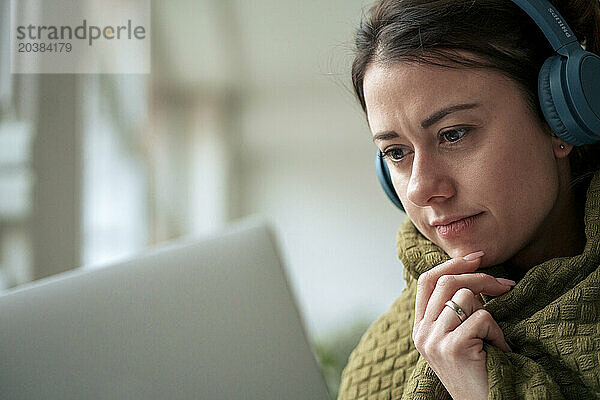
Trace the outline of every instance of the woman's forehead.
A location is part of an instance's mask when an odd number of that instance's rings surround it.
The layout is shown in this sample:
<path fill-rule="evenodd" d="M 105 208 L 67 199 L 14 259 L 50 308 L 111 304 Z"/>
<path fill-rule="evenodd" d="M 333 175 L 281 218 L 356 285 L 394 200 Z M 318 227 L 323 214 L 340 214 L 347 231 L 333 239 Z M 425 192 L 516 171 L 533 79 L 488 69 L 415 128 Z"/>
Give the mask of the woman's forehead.
<path fill-rule="evenodd" d="M 479 104 L 486 108 L 493 108 L 498 102 L 515 101 L 514 96 L 523 97 L 515 82 L 492 69 L 451 68 L 425 64 L 407 63 L 396 63 L 388 66 L 374 65 L 367 69 L 363 84 L 365 100 L 370 126 L 373 118 L 391 118 L 406 117 L 423 118 L 436 110 L 459 104 Z"/>
<path fill-rule="evenodd" d="M 515 85 L 511 80 L 500 73 L 491 69 L 478 68 L 478 69 L 461 67 L 453 68 L 425 64 L 405 63 L 396 63 L 388 66 L 374 65 L 366 70 L 363 86 L 365 95 L 385 97 L 393 94 L 408 97 L 431 95 L 440 96 L 462 95 L 464 93 L 486 93 L 491 90 L 506 89 Z"/>

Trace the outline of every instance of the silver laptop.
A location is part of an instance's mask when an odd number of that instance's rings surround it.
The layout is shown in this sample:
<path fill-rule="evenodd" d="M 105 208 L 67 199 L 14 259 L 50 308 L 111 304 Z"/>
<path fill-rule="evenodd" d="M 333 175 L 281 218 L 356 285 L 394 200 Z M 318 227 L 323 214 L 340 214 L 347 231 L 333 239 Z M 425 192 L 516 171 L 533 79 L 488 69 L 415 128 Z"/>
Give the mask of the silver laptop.
<path fill-rule="evenodd" d="M 328 399 L 327 389 L 308 342 L 294 301 L 282 270 L 282 266 L 271 230 L 259 220 L 253 219 L 206 240 L 166 245 L 135 259 L 98 269 L 73 271 L 16 289 L 0 297 L 0 398 L 13 400 L 22 399 L 205 399 L 209 400 Z"/>

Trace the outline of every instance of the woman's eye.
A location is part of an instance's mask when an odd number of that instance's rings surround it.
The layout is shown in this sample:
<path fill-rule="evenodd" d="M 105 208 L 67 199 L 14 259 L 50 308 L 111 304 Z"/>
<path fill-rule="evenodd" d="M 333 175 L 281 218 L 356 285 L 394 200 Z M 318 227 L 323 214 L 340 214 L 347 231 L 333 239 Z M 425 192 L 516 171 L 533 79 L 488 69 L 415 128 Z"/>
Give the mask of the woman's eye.
<path fill-rule="evenodd" d="M 451 129 L 444 131 L 440 133 L 440 136 L 444 141 L 452 143 L 462 139 L 462 137 L 468 133 L 469 129 L 467 128 L 458 128 L 454 129 Z"/>
<path fill-rule="evenodd" d="M 400 162 L 407 154 L 407 150 L 402 148 L 392 148 L 388 150 L 386 150 L 383 154 L 384 158 L 386 158 L 393 162 Z"/>

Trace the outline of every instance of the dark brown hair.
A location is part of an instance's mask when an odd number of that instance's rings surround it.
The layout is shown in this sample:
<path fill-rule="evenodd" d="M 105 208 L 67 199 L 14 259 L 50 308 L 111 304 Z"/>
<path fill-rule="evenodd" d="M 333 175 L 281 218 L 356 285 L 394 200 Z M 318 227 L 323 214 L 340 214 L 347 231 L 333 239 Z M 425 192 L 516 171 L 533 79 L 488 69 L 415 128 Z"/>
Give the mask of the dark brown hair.
<path fill-rule="evenodd" d="M 537 113 L 540 122 L 544 122 L 537 94 L 537 79 L 539 70 L 547 57 L 555 54 L 547 40 L 532 19 L 510 0 L 378 0 L 363 17 L 355 39 L 355 57 L 352 67 L 352 78 L 355 94 L 365 113 L 367 113 L 364 96 L 363 83 L 365 72 L 371 64 L 389 65 L 398 62 L 415 62 L 452 68 L 459 67 L 492 69 L 503 74 L 517 83 L 522 90 L 532 111 Z M 563 16 L 585 49 L 600 55 L 600 4 L 598 0 L 550 0 Z M 600 167 L 600 143 L 575 147 L 570 155 L 573 184 L 585 181 Z"/>

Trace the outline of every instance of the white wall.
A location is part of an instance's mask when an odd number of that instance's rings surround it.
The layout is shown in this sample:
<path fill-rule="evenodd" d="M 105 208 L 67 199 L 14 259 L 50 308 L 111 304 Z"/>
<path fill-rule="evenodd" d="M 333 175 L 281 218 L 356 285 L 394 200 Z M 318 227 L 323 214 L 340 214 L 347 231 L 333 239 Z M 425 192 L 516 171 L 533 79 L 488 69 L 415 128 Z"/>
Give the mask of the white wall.
<path fill-rule="evenodd" d="M 364 318 L 371 320 L 386 310 L 404 287 L 402 264 L 396 258 L 395 241 L 396 231 L 404 217 L 385 197 L 377 182 L 374 170 L 375 147 L 361 112 L 348 92 L 331 80 L 315 79 L 311 85 L 259 92 L 246 101 L 242 119 L 244 156 L 242 182 L 246 213 L 262 213 L 269 216 L 278 230 L 289 270 L 289 277 L 298 297 L 311 333 L 316 336 L 322 336 L 341 328 L 354 320 Z"/>

